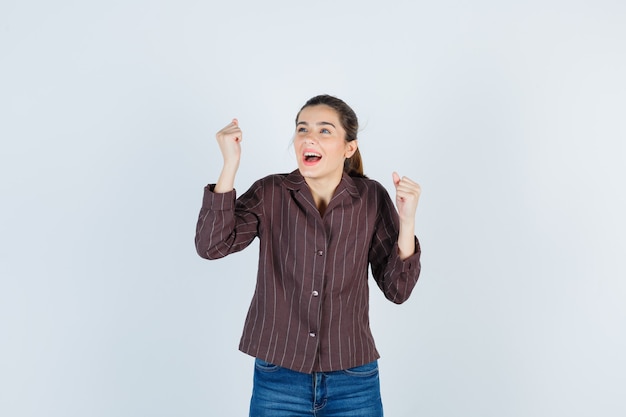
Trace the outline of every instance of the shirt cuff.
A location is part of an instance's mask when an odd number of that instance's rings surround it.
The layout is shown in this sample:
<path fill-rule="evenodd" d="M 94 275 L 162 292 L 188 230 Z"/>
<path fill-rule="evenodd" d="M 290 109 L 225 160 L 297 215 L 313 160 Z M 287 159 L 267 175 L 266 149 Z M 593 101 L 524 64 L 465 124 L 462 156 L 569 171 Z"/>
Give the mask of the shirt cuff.
<path fill-rule="evenodd" d="M 401 263 L 402 272 L 408 272 L 413 271 L 420 266 L 421 247 L 419 241 L 417 237 L 414 237 L 415 243 L 415 253 L 404 260 L 401 260 L 398 255 L 397 262 Z"/>
<path fill-rule="evenodd" d="M 234 189 L 230 191 L 223 193 L 214 193 L 215 184 L 209 184 L 204 188 L 203 205 L 203 209 L 224 211 L 227 210 L 233 210 L 235 206 L 236 195 L 236 191 Z"/>

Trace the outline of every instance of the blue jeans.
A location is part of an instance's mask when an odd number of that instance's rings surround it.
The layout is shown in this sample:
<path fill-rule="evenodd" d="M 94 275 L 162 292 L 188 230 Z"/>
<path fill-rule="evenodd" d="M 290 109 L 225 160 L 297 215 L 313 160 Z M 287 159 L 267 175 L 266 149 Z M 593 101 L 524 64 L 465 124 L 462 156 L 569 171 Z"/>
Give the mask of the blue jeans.
<path fill-rule="evenodd" d="M 303 417 L 307 416 L 320 417 L 383 417 L 377 361 L 351 369 L 331 372 L 319 372 L 311 374 L 300 373 L 256 359 L 255 363 L 253 392 L 250 407 L 250 417 Z"/>

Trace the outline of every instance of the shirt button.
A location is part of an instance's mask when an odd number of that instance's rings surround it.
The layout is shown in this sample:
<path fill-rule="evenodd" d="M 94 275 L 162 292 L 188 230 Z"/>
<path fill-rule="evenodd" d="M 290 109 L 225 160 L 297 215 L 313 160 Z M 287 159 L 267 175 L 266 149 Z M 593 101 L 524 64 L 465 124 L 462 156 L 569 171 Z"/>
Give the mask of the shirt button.
<path fill-rule="evenodd" d="M 318 291 L 313 291 L 312 294 L 315 298 L 316 297 L 319 295 Z"/>
<path fill-rule="evenodd" d="M 317 255 L 322 256 L 324 252 L 322 251 L 324 250 L 318 250 L 317 253 Z"/>
<path fill-rule="evenodd" d="M 309 336 L 313 338 L 316 337 L 316 333 L 312 332 L 311 333 L 310 331 Z"/>

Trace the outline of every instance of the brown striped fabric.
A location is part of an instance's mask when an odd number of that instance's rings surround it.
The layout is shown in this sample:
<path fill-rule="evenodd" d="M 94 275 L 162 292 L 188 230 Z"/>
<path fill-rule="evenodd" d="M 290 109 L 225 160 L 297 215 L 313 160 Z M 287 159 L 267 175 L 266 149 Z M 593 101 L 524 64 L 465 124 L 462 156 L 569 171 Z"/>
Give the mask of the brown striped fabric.
<path fill-rule="evenodd" d="M 359 366 L 379 358 L 369 324 L 368 265 L 377 284 L 388 299 L 400 304 L 408 298 L 418 279 L 420 271 L 420 249 L 417 237 L 415 254 L 403 261 L 399 258 L 397 245 L 398 223 L 397 212 L 386 190 L 376 181 L 344 175 L 322 218 L 305 181 L 297 170 L 289 174 L 272 175 L 255 182 L 251 188 L 237 199 L 234 191 L 221 194 L 213 193 L 213 184 L 206 187 L 197 225 L 195 242 L 198 254 L 204 258 L 215 259 L 244 249 L 258 236 L 260 248 L 256 289 L 247 316 L 239 348 L 243 352 L 268 362 L 300 372 L 331 371 Z"/>

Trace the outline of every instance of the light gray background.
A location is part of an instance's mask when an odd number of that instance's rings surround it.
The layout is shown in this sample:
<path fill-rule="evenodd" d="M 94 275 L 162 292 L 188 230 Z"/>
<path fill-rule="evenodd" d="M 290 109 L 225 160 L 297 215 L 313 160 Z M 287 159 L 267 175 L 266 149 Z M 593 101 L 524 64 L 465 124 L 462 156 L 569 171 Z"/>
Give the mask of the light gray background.
<path fill-rule="evenodd" d="M 253 361 L 236 349 L 254 284 L 257 246 L 223 260 L 208 262 L 195 255 L 193 236 L 204 184 L 217 179 L 221 162 L 213 133 L 237 116 L 244 131 L 243 158 L 236 186 L 241 192 L 263 175 L 295 169 L 290 143 L 295 113 L 308 97 L 321 93 L 336 94 L 354 107 L 362 122 L 360 142 L 367 173 L 392 191 L 391 173 L 394 169 L 419 181 L 424 189 L 418 212 L 417 231 L 423 246 L 423 272 L 412 298 L 400 307 L 385 301 L 378 290 L 372 290 L 371 322 L 381 354 L 382 387 L 387 416 L 625 416 L 626 368 L 625 168 L 626 154 L 626 3 L 618 0 L 501 2 L 497 1 L 187 1 L 1 1 L 0 19 L 0 416 L 247 416 Z"/>

